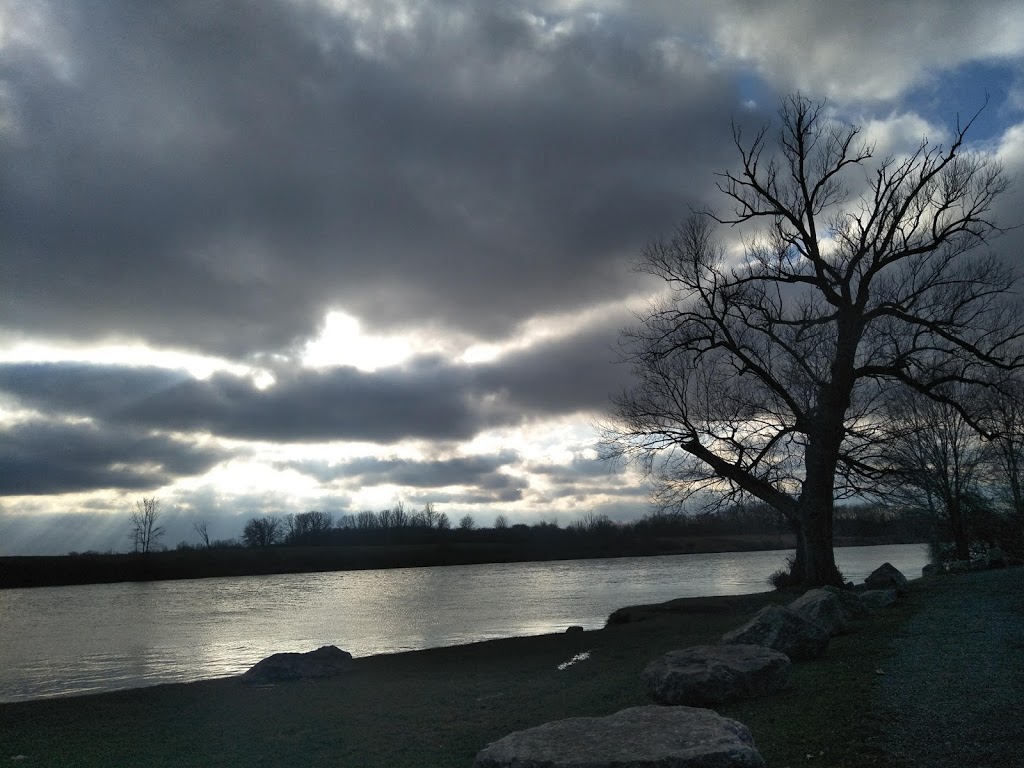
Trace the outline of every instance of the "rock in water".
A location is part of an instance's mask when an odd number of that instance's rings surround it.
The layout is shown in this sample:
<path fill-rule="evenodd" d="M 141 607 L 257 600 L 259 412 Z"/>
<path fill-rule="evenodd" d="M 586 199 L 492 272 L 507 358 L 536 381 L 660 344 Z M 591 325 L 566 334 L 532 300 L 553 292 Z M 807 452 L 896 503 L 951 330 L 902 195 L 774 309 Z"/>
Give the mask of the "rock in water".
<path fill-rule="evenodd" d="M 831 636 L 839 634 L 848 630 L 851 617 L 850 613 L 843 604 L 839 596 L 834 592 L 822 589 L 814 589 L 806 592 L 800 597 L 789 604 L 789 608 L 822 627 Z"/>
<path fill-rule="evenodd" d="M 865 580 L 865 584 L 872 589 L 895 589 L 898 594 L 902 594 L 909 590 L 909 583 L 905 576 L 890 563 L 886 562 L 870 574 Z"/>
<path fill-rule="evenodd" d="M 733 700 L 767 695 L 787 687 L 790 659 L 783 654 L 760 645 L 720 645 L 716 646 L 697 646 L 670 652 L 647 665 L 641 676 L 649 694 L 657 703 L 666 705 L 715 706 Z"/>
<path fill-rule="evenodd" d="M 514 733 L 490 744 L 475 756 L 474 768 L 644 768 L 762 768 L 764 763 L 746 726 L 706 709 L 686 707 L 661 707 L 652 705 L 627 709 L 606 717 L 565 719 Z"/>
<path fill-rule="evenodd" d="M 352 654 L 330 645 L 305 653 L 276 653 L 259 662 L 242 675 L 242 681 L 249 683 L 272 683 L 293 680 L 313 678 L 331 677 L 346 671 L 352 664 Z"/>
<path fill-rule="evenodd" d="M 784 654 L 794 660 L 813 658 L 821 655 L 827 647 L 830 638 L 825 629 L 789 608 L 772 604 L 764 607 L 745 625 L 724 635 L 720 641 L 724 644 L 748 644 L 765 646 Z"/>

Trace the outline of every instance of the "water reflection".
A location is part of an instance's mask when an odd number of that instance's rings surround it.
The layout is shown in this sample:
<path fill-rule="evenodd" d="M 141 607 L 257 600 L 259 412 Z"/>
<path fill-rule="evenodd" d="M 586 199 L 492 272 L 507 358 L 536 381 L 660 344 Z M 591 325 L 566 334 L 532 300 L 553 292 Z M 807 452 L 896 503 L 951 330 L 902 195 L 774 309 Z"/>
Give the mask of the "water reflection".
<path fill-rule="evenodd" d="M 689 596 L 751 593 L 768 589 L 766 577 L 784 564 L 788 551 L 461 566 L 81 586 L 0 591 L 0 702 L 238 674 L 271 652 L 304 651 L 332 643 L 358 656 L 464 643 L 493 638 L 564 631 L 570 624 L 596 630 L 617 607 Z M 917 545 L 837 549 L 838 565 L 847 577 L 860 581 L 881 562 L 890 561 L 910 576 L 918 575 L 927 558 L 923 547 Z"/>

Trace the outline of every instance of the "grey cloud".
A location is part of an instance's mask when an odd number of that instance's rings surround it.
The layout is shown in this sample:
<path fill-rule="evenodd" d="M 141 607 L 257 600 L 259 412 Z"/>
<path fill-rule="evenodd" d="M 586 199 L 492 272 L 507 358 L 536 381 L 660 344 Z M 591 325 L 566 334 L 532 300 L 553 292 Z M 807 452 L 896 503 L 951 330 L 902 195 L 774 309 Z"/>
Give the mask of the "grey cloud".
<path fill-rule="evenodd" d="M 428 502 L 432 503 L 474 506 L 518 502 L 524 500 L 524 493 L 522 488 L 506 488 L 489 493 L 473 492 L 460 493 L 442 492 L 431 492 L 410 496 L 410 502 L 414 507 Z M 458 521 L 452 520 L 453 525 Z"/>
<path fill-rule="evenodd" d="M 112 488 L 131 490 L 145 490 L 160 487 L 177 477 L 201 474 L 225 456 L 215 448 L 197 446 L 182 440 L 127 429 L 103 428 L 87 424 L 34 420 L 15 424 L 0 432 L 0 496 L 54 494 Z"/>
<path fill-rule="evenodd" d="M 517 480 L 500 472 L 501 468 L 518 462 L 518 454 L 512 451 L 491 455 L 482 455 L 423 461 L 389 458 L 363 457 L 336 464 L 328 464 L 324 462 L 298 462 L 285 465 L 310 475 L 323 482 L 343 480 L 351 485 L 366 486 L 389 484 L 420 488 L 430 488 L 457 485 L 473 486 L 479 489 L 492 491 L 504 489 L 514 485 Z"/>
<path fill-rule="evenodd" d="M 384 48 L 379 60 L 356 51 L 357 24 L 306 3 L 107 4 L 88 13 L 50 8 L 69 73 L 56 72 L 36 50 L 8 47 L 0 71 L 15 129 L 0 132 L 6 167 L 0 183 L 5 252 L 0 281 L 6 286 L 4 326 L 17 332 L 87 338 L 113 333 L 238 355 L 282 347 L 314 330 L 326 307 L 339 304 L 373 326 L 406 326 L 423 321 L 493 337 L 540 310 L 567 309 L 620 293 L 631 278 L 621 260 L 711 186 L 710 170 L 722 161 L 721 128 L 739 102 L 728 72 L 694 61 L 682 71 L 668 64 L 654 46 L 663 31 L 637 23 L 582 23 L 548 42 L 522 14 L 503 4 L 436 3 L 425 7 L 412 34 Z"/>
<path fill-rule="evenodd" d="M 261 391 L 247 378 L 220 372 L 203 381 L 160 369 L 56 363 L 32 364 L 0 364 L 0 391 L 36 409 L 97 418 L 111 424 L 179 432 L 205 432 L 231 438 L 301 442 L 340 440 L 363 440 L 385 444 L 411 438 L 454 441 L 468 439 L 488 428 L 518 424 L 539 417 L 584 411 L 603 411 L 610 393 L 620 388 L 630 374 L 627 366 L 610 364 L 614 331 L 604 325 L 571 337 L 542 344 L 491 363 L 477 365 L 451 364 L 437 358 L 420 357 L 403 366 L 366 373 L 346 366 L 319 371 L 304 369 L 279 371 L 276 385 Z"/>

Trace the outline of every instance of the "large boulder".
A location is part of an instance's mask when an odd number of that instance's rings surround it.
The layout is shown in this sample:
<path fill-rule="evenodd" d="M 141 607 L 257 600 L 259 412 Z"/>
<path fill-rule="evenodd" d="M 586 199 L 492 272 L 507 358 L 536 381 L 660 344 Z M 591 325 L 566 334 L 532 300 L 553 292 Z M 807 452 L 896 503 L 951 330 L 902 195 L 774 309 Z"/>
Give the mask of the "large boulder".
<path fill-rule="evenodd" d="M 655 768 L 760 768 L 765 765 L 746 726 L 706 709 L 686 707 L 661 707 L 652 705 L 626 709 L 606 717 L 583 717 L 560 720 L 510 734 L 490 744 L 475 756 L 474 768 L 623 768 Z"/>
<path fill-rule="evenodd" d="M 794 660 L 813 658 L 821 655 L 825 651 L 830 638 L 826 630 L 793 610 L 782 606 L 772 604 L 764 607 L 749 621 L 739 628 L 723 635 L 722 644 L 748 644 L 765 646 L 784 654 Z"/>
<path fill-rule="evenodd" d="M 836 593 L 822 589 L 814 589 L 806 592 L 800 597 L 789 604 L 789 608 L 822 627 L 831 636 L 847 631 L 852 617 Z"/>
<path fill-rule="evenodd" d="M 242 681 L 249 683 L 260 684 L 312 678 L 332 677 L 346 671 L 352 664 L 352 654 L 330 645 L 305 653 L 276 653 L 257 663 L 242 675 Z"/>
<path fill-rule="evenodd" d="M 760 645 L 720 645 L 716 646 L 698 646 L 672 651 L 649 663 L 640 676 L 650 696 L 659 704 L 670 705 L 715 706 L 733 700 L 770 694 L 787 687 L 790 659 L 783 654 Z"/>
<path fill-rule="evenodd" d="M 893 604 L 897 601 L 897 594 L 895 590 L 891 589 L 882 589 L 880 590 L 872 590 L 866 591 L 860 594 L 862 602 L 870 611 L 875 611 L 880 610 Z"/>
<path fill-rule="evenodd" d="M 870 574 L 865 580 L 865 584 L 871 589 L 894 589 L 899 594 L 905 593 L 909 588 L 909 583 L 905 576 L 890 563 L 886 562 Z"/>
<path fill-rule="evenodd" d="M 863 604 L 859 592 L 855 591 L 851 582 L 844 588 L 828 585 L 819 588 L 836 596 L 845 610 L 852 616 L 858 616 L 868 613 L 868 609 Z"/>

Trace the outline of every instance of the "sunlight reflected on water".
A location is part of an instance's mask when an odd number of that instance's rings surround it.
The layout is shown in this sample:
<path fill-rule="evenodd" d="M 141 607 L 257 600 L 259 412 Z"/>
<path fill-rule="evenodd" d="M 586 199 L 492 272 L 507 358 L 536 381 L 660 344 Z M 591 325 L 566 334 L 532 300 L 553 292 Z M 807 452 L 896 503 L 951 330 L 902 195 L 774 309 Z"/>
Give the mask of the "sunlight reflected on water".
<path fill-rule="evenodd" d="M 775 551 L 383 570 L 0 590 L 0 702 L 236 675 L 275 651 L 307 651 L 330 643 L 359 656 L 460 644 L 494 638 L 562 632 L 571 624 L 597 630 L 617 607 L 694 596 L 750 593 L 767 590 L 766 576 L 783 565 L 789 551 Z M 859 581 L 885 560 L 916 578 L 927 559 L 923 545 L 836 549 L 837 563 L 848 578 Z"/>

